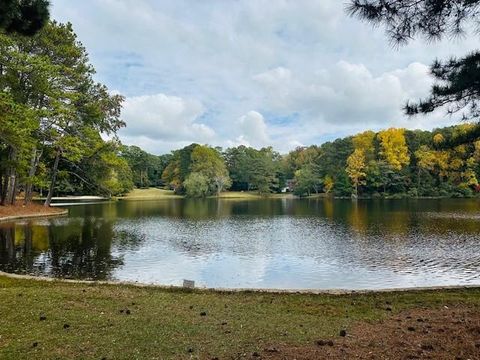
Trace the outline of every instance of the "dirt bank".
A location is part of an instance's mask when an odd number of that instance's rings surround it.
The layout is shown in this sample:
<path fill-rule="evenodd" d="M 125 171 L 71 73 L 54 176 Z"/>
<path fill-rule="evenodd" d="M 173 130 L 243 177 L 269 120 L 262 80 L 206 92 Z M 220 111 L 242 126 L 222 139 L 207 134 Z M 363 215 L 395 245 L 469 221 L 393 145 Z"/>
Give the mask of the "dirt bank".
<path fill-rule="evenodd" d="M 45 207 L 41 204 L 34 203 L 24 206 L 23 203 L 17 203 L 16 205 L 0 206 L 0 221 L 5 221 L 18 219 L 35 217 L 52 216 L 63 215 L 67 213 L 65 209 L 49 207 Z"/>

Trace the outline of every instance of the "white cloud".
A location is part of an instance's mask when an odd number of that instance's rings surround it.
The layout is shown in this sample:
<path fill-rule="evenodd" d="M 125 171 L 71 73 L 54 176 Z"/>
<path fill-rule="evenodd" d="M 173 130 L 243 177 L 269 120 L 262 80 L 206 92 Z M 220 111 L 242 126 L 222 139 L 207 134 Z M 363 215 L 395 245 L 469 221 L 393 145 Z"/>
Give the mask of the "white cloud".
<path fill-rule="evenodd" d="M 127 127 L 120 132 L 121 137 L 140 145 L 144 144 L 150 148 L 155 148 L 154 143 L 158 144 L 160 148 L 165 148 L 164 143 L 173 143 L 198 142 L 202 143 L 211 141 L 215 135 L 214 130 L 202 123 L 198 122 L 198 118 L 203 114 L 204 108 L 201 103 L 195 100 L 184 99 L 176 96 L 168 96 L 164 94 L 157 94 L 126 98 L 122 113 L 122 118 L 126 121 Z"/>
<path fill-rule="evenodd" d="M 236 143 L 254 147 L 259 148 L 266 146 L 268 146 L 271 142 L 267 133 L 267 126 L 264 117 L 259 112 L 255 111 L 249 111 L 248 113 L 240 117 L 238 121 L 238 129 L 241 134 L 236 138 Z"/>
<path fill-rule="evenodd" d="M 286 68 L 276 68 L 252 77 L 260 86 L 266 106 L 272 111 L 289 113 L 293 112 L 302 114 L 303 124 L 318 123 L 322 125 L 334 126 L 335 130 L 340 130 L 343 124 L 345 130 L 353 124 L 376 126 L 383 124 L 395 127 L 404 116 L 401 109 L 407 99 L 426 96 L 432 81 L 429 75 L 427 66 L 419 63 L 412 63 L 405 68 L 383 73 L 375 77 L 364 64 L 356 64 L 341 60 L 329 69 L 322 68 L 316 71 L 313 76 L 306 77 L 302 74 L 297 74 Z"/>
<path fill-rule="evenodd" d="M 124 141 L 143 142 L 157 153 L 194 141 L 222 145 L 245 142 L 258 146 L 268 144 L 285 151 L 297 144 L 311 144 L 365 129 L 399 125 L 414 128 L 428 128 L 455 121 L 436 114 L 430 117 L 406 118 L 400 110 L 406 99 L 416 99 L 427 95 L 431 83 L 426 66 L 436 58 L 445 58 L 453 54 L 461 55 L 478 47 L 478 37 L 474 35 L 462 40 L 427 43 L 419 40 L 397 50 L 391 48 L 382 29 L 374 29 L 360 20 L 350 18 L 345 14 L 343 1 L 333 0 L 245 0 L 232 2 L 184 0 L 170 1 L 140 0 L 87 0 L 81 1 L 53 0 L 52 17 L 63 22 L 70 21 L 87 49 L 97 72 L 97 79 L 128 97 L 124 113 L 129 127 L 121 132 Z M 248 114 L 253 108 L 262 116 L 261 120 L 251 120 Z M 253 123 L 243 129 L 238 119 L 245 116 Z M 247 128 L 260 130 L 254 133 Z"/>

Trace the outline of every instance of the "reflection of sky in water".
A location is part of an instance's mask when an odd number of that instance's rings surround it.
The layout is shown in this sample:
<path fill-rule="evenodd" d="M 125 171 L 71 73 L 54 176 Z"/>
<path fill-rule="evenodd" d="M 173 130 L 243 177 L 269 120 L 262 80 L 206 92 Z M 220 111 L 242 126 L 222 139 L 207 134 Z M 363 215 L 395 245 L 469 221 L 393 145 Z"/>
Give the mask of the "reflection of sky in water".
<path fill-rule="evenodd" d="M 347 288 L 352 289 L 457 284 L 480 283 L 478 275 L 479 254 L 470 252 L 473 238 L 464 235 L 448 233 L 440 237 L 427 234 L 408 233 L 401 236 L 391 234 L 363 235 L 319 218 L 305 218 L 277 217 L 259 220 L 238 217 L 225 220 L 209 221 L 176 221 L 161 219 L 153 219 L 140 223 L 123 223 L 119 228 L 139 227 L 150 238 L 136 251 L 125 256 L 125 264 L 114 272 L 114 278 L 134 281 L 180 285 L 183 278 L 195 280 L 199 286 L 216 287 L 259 288 Z"/>
<path fill-rule="evenodd" d="M 480 284 L 479 221 L 480 206 L 477 200 L 453 200 L 414 202 L 382 202 L 300 201 L 271 200 L 247 202 L 177 201 L 138 202 L 83 206 L 72 208 L 70 218 L 19 222 L 10 233 L 0 231 L 0 268 L 13 271 L 82 278 L 113 279 L 170 285 L 181 285 L 183 279 L 195 280 L 198 286 L 231 288 L 340 289 L 367 289 L 443 285 Z"/>

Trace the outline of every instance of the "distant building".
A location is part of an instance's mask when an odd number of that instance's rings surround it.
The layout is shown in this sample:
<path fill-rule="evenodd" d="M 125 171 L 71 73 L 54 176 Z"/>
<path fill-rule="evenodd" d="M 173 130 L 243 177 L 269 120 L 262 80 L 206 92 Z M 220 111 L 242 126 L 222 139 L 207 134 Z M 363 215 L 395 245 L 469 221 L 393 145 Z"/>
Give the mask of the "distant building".
<path fill-rule="evenodd" d="M 281 191 L 282 193 L 293 192 L 295 190 L 295 186 L 296 184 L 295 179 L 287 179 L 286 181 L 286 185 Z"/>

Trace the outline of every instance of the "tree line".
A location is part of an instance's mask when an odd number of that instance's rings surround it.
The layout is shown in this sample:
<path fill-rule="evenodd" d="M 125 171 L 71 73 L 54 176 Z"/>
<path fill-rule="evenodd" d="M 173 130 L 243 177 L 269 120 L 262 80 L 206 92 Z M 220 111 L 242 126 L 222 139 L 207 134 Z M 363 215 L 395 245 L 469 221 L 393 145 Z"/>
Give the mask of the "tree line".
<path fill-rule="evenodd" d="M 242 191 L 255 191 L 261 194 L 277 193 L 288 190 L 299 196 L 307 196 L 315 194 L 329 194 L 340 197 L 472 197 L 480 191 L 480 141 L 459 141 L 470 137 L 470 133 L 478 131 L 478 125 L 465 123 L 460 125 L 427 131 L 392 128 L 377 132 L 367 131 L 317 146 L 299 147 L 284 156 L 269 147 L 258 150 L 250 147 L 240 146 L 223 150 L 205 145 L 192 144 L 167 155 L 155 156 L 147 153 L 137 147 L 124 147 L 120 156 L 127 160 L 132 170 L 135 186 L 139 187 L 156 186 L 168 187 L 177 193 L 193 197 L 202 197 L 216 195 L 225 190 Z"/>
<path fill-rule="evenodd" d="M 290 174 L 294 174 L 296 181 L 296 194 L 303 195 L 321 191 L 339 196 L 368 197 L 434 197 L 438 196 L 467 197 L 472 196 L 480 191 L 478 180 L 480 175 L 480 141 L 472 141 L 451 146 L 451 144 L 477 130 L 477 125 L 469 124 L 462 125 L 427 131 L 390 128 L 379 132 L 368 131 L 321 145 L 298 149 L 287 155 L 286 160 L 289 164 Z"/>

